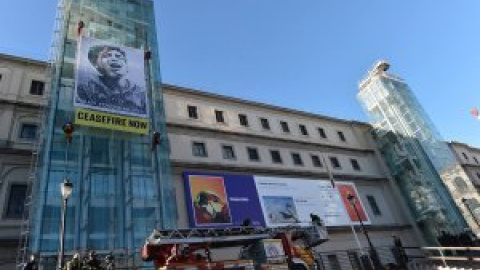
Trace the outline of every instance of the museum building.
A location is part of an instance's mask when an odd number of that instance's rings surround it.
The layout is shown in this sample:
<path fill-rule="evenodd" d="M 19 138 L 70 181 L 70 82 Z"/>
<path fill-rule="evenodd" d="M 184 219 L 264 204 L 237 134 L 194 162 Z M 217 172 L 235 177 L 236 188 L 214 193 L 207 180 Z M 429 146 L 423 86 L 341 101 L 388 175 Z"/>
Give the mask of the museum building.
<path fill-rule="evenodd" d="M 367 226 L 373 243 L 385 260 L 394 260 L 389 248 L 392 244 L 391 234 L 395 234 L 401 237 L 406 246 L 421 246 L 407 207 L 400 196 L 370 134 L 371 126 L 365 123 L 339 119 L 181 87 L 163 84 L 167 136 L 162 136 L 164 141 L 169 141 L 164 147 L 169 151 L 177 212 L 169 218 L 180 228 L 192 227 L 192 213 L 188 209 L 192 201 L 185 185 L 187 176 L 193 174 L 228 177 L 237 175 L 274 178 L 283 181 L 306 181 L 331 183 L 330 171 L 336 184 L 349 183 L 354 185 L 368 218 Z M 24 207 L 33 148 L 40 125 L 39 120 L 48 95 L 45 77 L 45 63 L 8 55 L 1 55 L 0 68 L 2 79 L 0 83 L 1 121 L 9 124 L 2 126 L 0 205 L 3 210 L 1 218 L 1 249 L 9 251 L 0 253 L 8 260 L 15 261 L 13 252 L 18 246 L 18 240 L 22 227 Z M 324 256 L 325 264 L 351 264 L 358 253 L 358 247 L 349 225 L 337 226 L 328 226 L 329 240 L 317 248 Z M 108 242 L 97 248 L 104 252 L 113 251 L 121 255 L 125 250 L 108 247 Z M 138 159 L 142 160 L 142 154 L 149 155 L 151 150 L 149 141 L 142 151 L 138 151 Z M 117 178 L 101 179 L 105 186 L 105 193 Z M 138 186 L 138 192 L 155 197 L 154 191 Z M 51 196 L 60 201 L 60 189 L 56 184 Z M 368 243 L 355 225 L 362 246 L 366 247 Z M 115 216 L 106 216 L 105 224 L 119 222 Z M 83 220 L 86 224 L 100 222 L 93 217 Z M 134 244 L 139 247 L 144 244 L 140 236 Z M 145 227 L 140 223 L 142 231 L 154 229 Z M 57 231 L 60 224 L 52 224 Z M 67 255 L 70 247 L 66 247 Z M 148 236 L 145 232 L 143 238 Z"/>

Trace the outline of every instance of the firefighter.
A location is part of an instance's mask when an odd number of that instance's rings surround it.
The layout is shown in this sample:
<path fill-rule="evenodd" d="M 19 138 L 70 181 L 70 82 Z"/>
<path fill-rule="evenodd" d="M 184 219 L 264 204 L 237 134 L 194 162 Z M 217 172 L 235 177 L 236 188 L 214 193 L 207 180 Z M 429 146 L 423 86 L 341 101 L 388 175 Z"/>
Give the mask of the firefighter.
<path fill-rule="evenodd" d="M 79 253 L 75 253 L 70 261 L 65 265 L 65 269 L 68 270 L 82 270 L 83 265 L 82 264 Z"/>
<path fill-rule="evenodd" d="M 104 269 L 107 270 L 114 270 L 115 268 L 114 258 L 112 254 L 110 254 L 105 257 L 104 265 Z"/>
<path fill-rule="evenodd" d="M 85 264 L 85 269 L 88 270 L 98 270 L 102 269 L 100 260 L 98 260 L 96 252 L 92 250 L 92 251 L 89 252 L 89 256 Z"/>

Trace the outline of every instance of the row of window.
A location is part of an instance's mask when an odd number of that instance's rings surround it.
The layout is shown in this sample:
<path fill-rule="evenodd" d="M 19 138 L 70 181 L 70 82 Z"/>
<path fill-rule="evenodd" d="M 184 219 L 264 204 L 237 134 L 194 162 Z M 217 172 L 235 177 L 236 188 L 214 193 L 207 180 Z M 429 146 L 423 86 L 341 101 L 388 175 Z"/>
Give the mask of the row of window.
<path fill-rule="evenodd" d="M 189 105 L 187 106 L 188 116 L 191 119 L 197 119 L 199 118 L 198 114 L 198 110 L 197 106 Z M 246 114 L 238 114 L 238 120 L 240 125 L 244 127 L 250 127 L 249 120 Z M 226 124 L 224 113 L 224 111 L 219 110 L 215 110 L 215 118 L 217 123 Z M 269 119 L 260 117 L 259 120 L 261 126 L 263 130 L 267 130 L 267 131 L 271 130 Z M 280 121 L 280 127 L 283 133 L 291 133 L 290 127 L 288 122 L 284 121 Z M 305 136 L 309 136 L 309 132 L 305 124 L 298 124 L 298 128 L 301 134 Z M 324 129 L 320 127 L 317 127 L 317 131 L 320 138 L 327 139 L 327 135 Z M 343 132 L 337 131 L 338 138 L 345 143 L 347 141 L 345 136 Z"/>
<path fill-rule="evenodd" d="M 465 160 L 469 161 L 469 159 L 468 155 L 464 152 L 462 152 L 463 156 Z M 474 160 L 476 164 L 480 164 L 480 163 L 476 157 L 474 156 L 473 155 L 473 160 Z"/>
<path fill-rule="evenodd" d="M 29 93 L 32 95 L 42 95 L 44 94 L 45 84 L 43 81 L 33 80 L 32 79 L 30 86 Z M 0 82 L 2 81 L 3 77 L 2 73 L 1 75 L 0 73 Z"/>
<path fill-rule="evenodd" d="M 192 144 L 192 152 L 193 156 L 200 157 L 208 157 L 207 149 L 205 143 L 203 142 L 194 141 Z M 222 155 L 223 159 L 232 160 L 236 160 L 236 156 L 234 148 L 232 145 L 222 145 Z M 257 147 L 246 147 L 246 152 L 248 157 L 250 161 L 260 162 L 260 157 Z M 269 150 L 272 162 L 276 164 L 283 164 L 283 159 L 280 151 L 272 149 L 273 150 Z M 293 164 L 297 166 L 304 166 L 304 163 L 301 154 L 296 152 L 292 152 L 291 156 Z M 320 157 L 317 155 L 311 154 L 310 156 L 313 167 L 323 167 Z M 337 157 L 329 157 L 331 165 L 334 169 L 341 169 L 342 167 Z M 352 168 L 357 171 L 361 171 L 361 168 L 357 160 L 351 157 L 350 161 Z"/>

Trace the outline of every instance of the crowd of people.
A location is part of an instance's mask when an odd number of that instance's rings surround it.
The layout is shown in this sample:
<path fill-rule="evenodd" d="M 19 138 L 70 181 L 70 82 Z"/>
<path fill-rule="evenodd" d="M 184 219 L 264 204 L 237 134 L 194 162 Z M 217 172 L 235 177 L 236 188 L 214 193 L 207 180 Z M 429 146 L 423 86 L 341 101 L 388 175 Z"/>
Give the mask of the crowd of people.
<path fill-rule="evenodd" d="M 95 251 L 91 250 L 86 257 L 82 259 L 80 253 L 75 253 L 71 258 L 71 259 L 66 262 L 63 268 L 65 270 L 115 270 L 115 264 L 113 255 L 110 254 L 106 256 L 103 261 L 99 259 Z M 31 255 L 29 260 L 22 269 L 25 270 L 38 270 L 39 268 L 37 259 L 35 255 Z"/>

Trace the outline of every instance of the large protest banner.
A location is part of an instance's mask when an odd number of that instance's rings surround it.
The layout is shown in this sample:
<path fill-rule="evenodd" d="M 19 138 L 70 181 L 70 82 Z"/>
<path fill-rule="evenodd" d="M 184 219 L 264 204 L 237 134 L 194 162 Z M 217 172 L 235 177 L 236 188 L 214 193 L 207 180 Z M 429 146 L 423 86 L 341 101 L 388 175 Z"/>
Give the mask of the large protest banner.
<path fill-rule="evenodd" d="M 76 72 L 76 82 L 74 96 L 74 105 L 76 109 L 75 122 L 82 125 L 146 134 L 148 133 L 148 121 L 144 120 L 148 115 L 148 105 L 144 63 L 144 51 L 137 49 L 118 45 L 82 36 L 78 48 Z M 84 115 L 90 115 L 87 119 Z"/>

